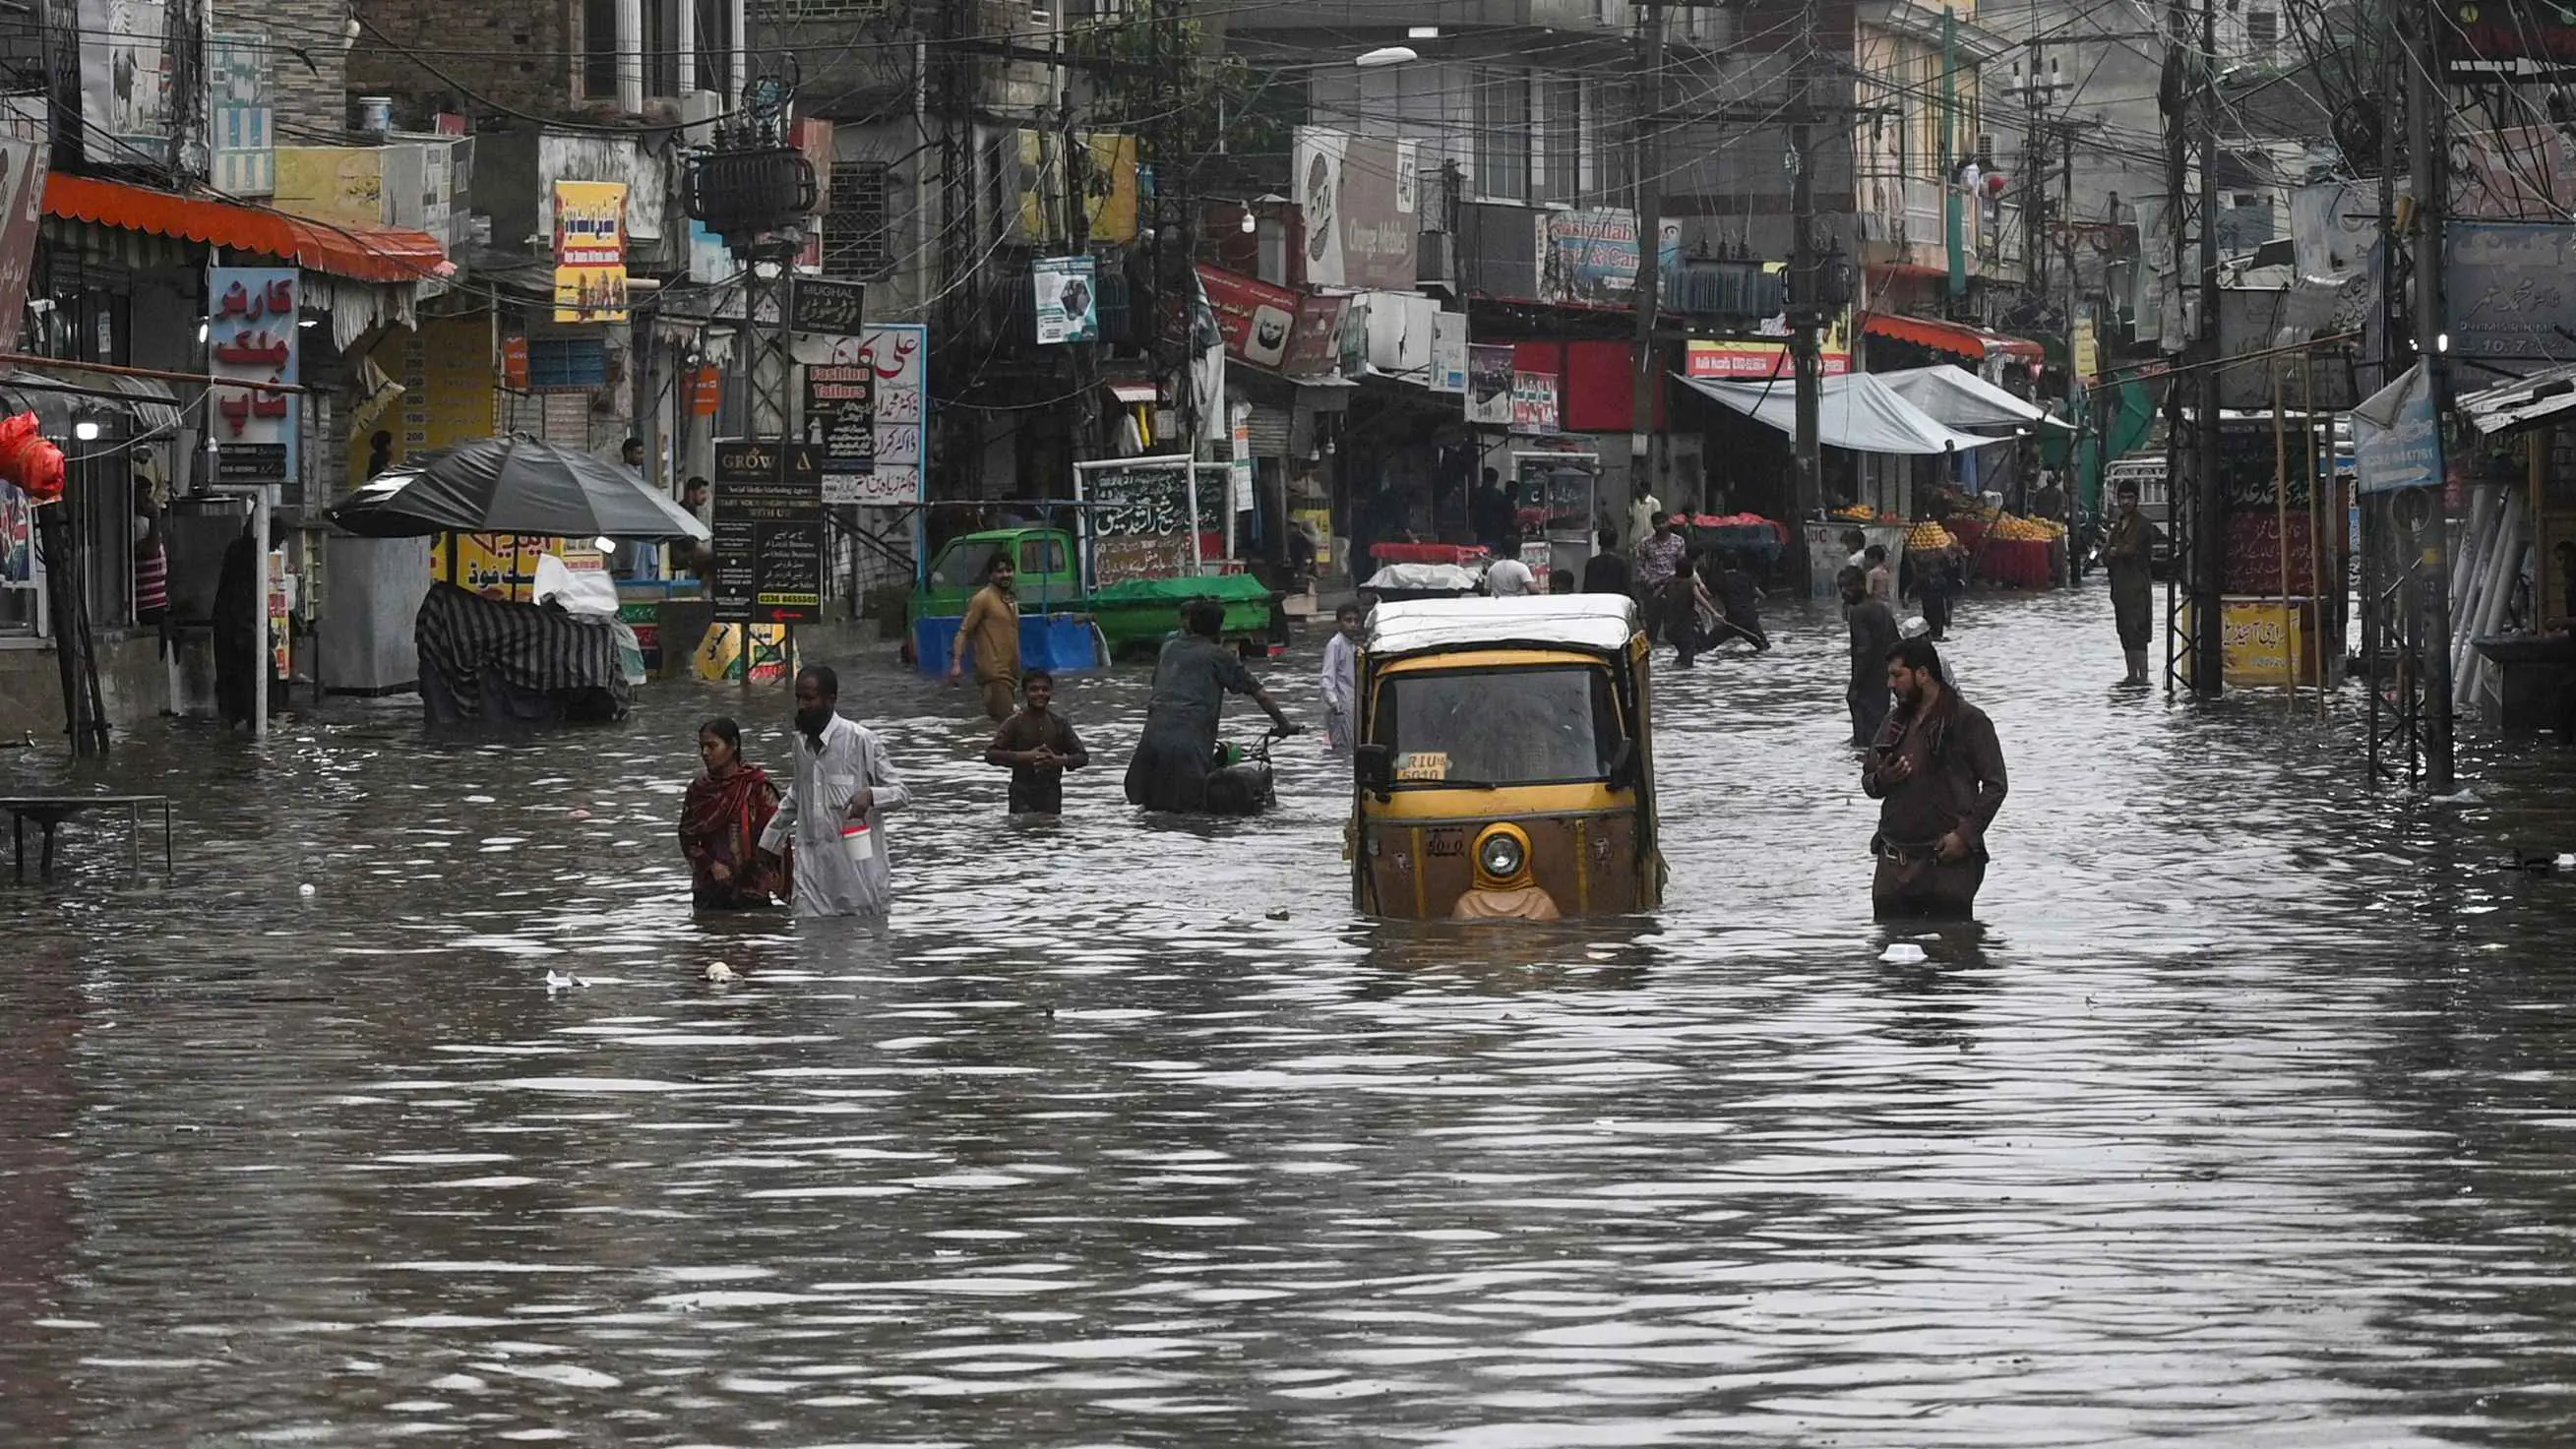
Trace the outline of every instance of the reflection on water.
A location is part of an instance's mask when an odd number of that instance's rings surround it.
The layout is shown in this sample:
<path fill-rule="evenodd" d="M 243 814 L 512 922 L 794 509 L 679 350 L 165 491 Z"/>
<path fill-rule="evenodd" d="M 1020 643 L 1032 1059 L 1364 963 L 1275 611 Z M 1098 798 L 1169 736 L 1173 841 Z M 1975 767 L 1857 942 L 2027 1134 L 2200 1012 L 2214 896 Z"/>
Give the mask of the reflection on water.
<path fill-rule="evenodd" d="M 1280 751 L 1282 809 L 1261 821 L 1140 823 L 1118 797 L 1143 683 L 1132 671 L 1064 690 L 1095 759 L 1054 827 L 1007 822 L 968 696 L 848 661 L 852 711 L 886 732 L 922 803 L 889 829 L 903 899 L 891 924 L 792 931 L 780 916 L 692 919 L 671 831 L 701 715 L 756 721 L 755 759 L 783 758 L 784 691 L 656 685 L 629 726 L 532 743 L 423 744 L 403 705 L 340 705 L 255 749 L 176 728 L 119 755 L 116 781 L 182 796 L 181 879 L 135 886 L 83 866 L 65 890 L 0 895 L 16 945 L 1 1013 L 0 1427 L 7 1442 L 818 1444 L 1978 1445 L 2563 1443 L 2575 1406 L 2567 1264 L 2576 881 L 2498 869 L 2511 850 L 2576 843 L 2564 762 L 2546 752 L 2477 756 L 2478 799 L 2410 804 L 2355 787 L 2350 729 L 2257 695 L 2189 711 L 2110 689 L 2118 663 L 2100 593 L 1975 606 L 1950 652 L 2003 736 L 2014 773 L 1978 927 L 1875 927 L 1830 620 L 1786 620 L 1776 654 L 1663 674 L 1658 712 L 1671 904 L 1652 917 L 1473 928 L 1354 920 L 1339 850 L 1343 797 L 1311 736 Z M 1269 671 L 1291 711 L 1314 717 L 1311 648 Z"/>

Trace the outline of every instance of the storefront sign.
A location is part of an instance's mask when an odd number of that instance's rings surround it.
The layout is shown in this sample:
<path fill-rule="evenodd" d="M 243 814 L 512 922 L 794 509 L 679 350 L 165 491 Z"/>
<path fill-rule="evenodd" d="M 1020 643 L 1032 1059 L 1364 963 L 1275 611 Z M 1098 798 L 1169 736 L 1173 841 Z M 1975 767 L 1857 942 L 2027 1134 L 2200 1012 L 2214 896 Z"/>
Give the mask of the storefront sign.
<path fill-rule="evenodd" d="M 2435 410 L 2427 372 L 2420 362 L 2353 409 L 2351 416 L 2357 490 L 2365 495 L 2431 487 L 2442 481 L 2442 457 Z"/>
<path fill-rule="evenodd" d="M 1689 377 L 1729 380 L 1793 379 L 1795 370 L 1788 343 L 1759 339 L 1724 339 L 1720 340 L 1692 340 L 1686 344 L 1686 372 Z M 1822 375 L 1831 377 L 1852 371 L 1849 351 L 1829 348 L 1820 352 Z"/>
<path fill-rule="evenodd" d="M 2450 307 L 2451 350 L 2454 356 L 2541 364 L 2562 356 L 2566 348 L 2565 333 L 2576 326 L 2576 227 L 2557 223 L 2455 222 L 2444 227 L 2444 291 Z"/>
<path fill-rule="evenodd" d="M 1509 427 L 1513 421 L 1513 392 L 1515 349 L 1509 345 L 1493 346 L 1472 346 L 1468 347 L 1467 386 L 1465 397 L 1465 420 L 1473 426 Z"/>
<path fill-rule="evenodd" d="M 1036 342 L 1041 345 L 1098 341 L 1096 264 L 1090 255 L 1041 258 L 1032 263 Z"/>
<path fill-rule="evenodd" d="M 43 196 L 48 169 L 48 147 L 40 141 L 0 138 L 0 350 L 17 350 L 25 311 L 27 285 L 42 218 Z"/>
<path fill-rule="evenodd" d="M 559 323 L 621 323 L 629 320 L 625 240 L 625 215 L 629 188 L 622 182 L 558 181 L 553 183 L 555 321 Z"/>
<path fill-rule="evenodd" d="M 693 373 L 690 393 L 692 414 L 698 417 L 714 417 L 720 412 L 723 393 L 724 372 L 717 364 L 703 362 Z"/>
<path fill-rule="evenodd" d="M 34 543 L 34 502 L 28 495 L 9 483 L 0 482 L 0 589 L 35 589 L 39 584 Z"/>
<path fill-rule="evenodd" d="M 1254 508 L 1254 463 L 1251 448 L 1251 404 L 1236 401 L 1229 406 L 1229 487 L 1231 510 L 1239 513 Z"/>
<path fill-rule="evenodd" d="M 298 397 L 259 384 L 298 382 L 300 273 L 294 268 L 209 267 L 208 296 L 212 299 L 207 328 L 211 376 L 223 380 L 209 389 L 219 481 L 283 485 L 297 477 Z"/>
<path fill-rule="evenodd" d="M 1539 274 L 1537 289 L 1541 300 L 1606 305 L 1626 305 L 1634 290 L 1639 257 L 1635 212 L 1625 208 L 1593 208 L 1569 211 L 1544 211 L 1534 214 Z M 1679 227 L 1666 224 L 1659 249 L 1662 269 L 1674 268 L 1680 258 Z"/>
<path fill-rule="evenodd" d="M 1467 318 L 1465 313 L 1443 311 L 1434 315 L 1429 387 L 1433 391 L 1462 394 L 1466 391 L 1468 380 Z"/>
<path fill-rule="evenodd" d="M 1081 509 L 1089 573 L 1095 586 L 1139 579 L 1183 577 L 1198 573 L 1202 539 L 1198 516 L 1197 484 L 1189 458 L 1178 455 L 1077 464 L 1074 471 L 1076 500 L 1095 505 Z"/>
<path fill-rule="evenodd" d="M 820 449 L 826 475 L 870 471 L 874 458 L 874 370 L 861 364 L 833 365 L 815 364 L 804 368 L 803 440 Z"/>
<path fill-rule="evenodd" d="M 1295 325 L 1299 293 L 1220 268 L 1202 265 L 1197 270 L 1208 302 L 1215 316 L 1229 356 L 1273 370 L 1283 367 L 1288 341 Z"/>
<path fill-rule="evenodd" d="M 856 337 L 865 331 L 865 283 L 798 276 L 791 285 L 791 330 L 809 334 Z"/>
<path fill-rule="evenodd" d="M 1559 432 L 1558 377 L 1553 374 L 1515 371 L 1512 378 L 1510 431 L 1517 433 L 1547 435 Z"/>
<path fill-rule="evenodd" d="M 2100 376 L 2100 351 L 2096 324 L 2090 316 L 2076 319 L 2071 336 L 2071 356 L 2074 373 L 2078 379 L 2088 384 Z"/>
<path fill-rule="evenodd" d="M 1301 126 L 1295 132 L 1294 168 L 1305 241 L 1305 277 L 1311 284 L 1410 291 L 1415 286 L 1418 233 L 1416 194 L 1417 143 L 1386 136 L 1361 136 L 1321 127 Z"/>
<path fill-rule="evenodd" d="M 1308 295 L 1299 299 L 1296 316 L 1280 366 L 1289 377 L 1308 378 L 1334 375 L 1341 363 L 1341 331 L 1348 298 Z"/>
<path fill-rule="evenodd" d="M 740 439 L 718 442 L 715 456 L 713 544 L 715 563 L 708 586 L 716 622 L 782 624 L 819 621 L 825 550 L 820 450 L 803 443 Z"/>
<path fill-rule="evenodd" d="M 2538 0 L 2480 0 L 2473 4 L 2447 4 L 2437 7 L 2443 21 L 2432 26 L 2445 80 L 2454 85 L 2550 83 L 2576 79 L 2576 21 L 2563 6 Z"/>
<path fill-rule="evenodd" d="M 167 7 L 162 0 L 76 0 L 80 84 L 81 128 L 91 137 L 88 149 L 92 164 L 132 166 L 138 164 L 167 165 L 172 159 L 172 80 L 175 70 L 167 44 Z"/>
<path fill-rule="evenodd" d="M 866 471 L 825 473 L 823 497 L 830 504 L 900 505 L 920 502 L 923 496 L 922 471 L 927 413 L 927 330 L 921 324 L 891 324 L 871 328 L 860 336 L 834 344 L 832 362 L 867 367 L 873 375 L 873 462 Z"/>
<path fill-rule="evenodd" d="M 231 196 L 262 197 L 273 196 L 276 186 L 270 46 L 265 32 L 217 32 L 211 35 L 208 78 L 212 181 L 216 190 Z"/>

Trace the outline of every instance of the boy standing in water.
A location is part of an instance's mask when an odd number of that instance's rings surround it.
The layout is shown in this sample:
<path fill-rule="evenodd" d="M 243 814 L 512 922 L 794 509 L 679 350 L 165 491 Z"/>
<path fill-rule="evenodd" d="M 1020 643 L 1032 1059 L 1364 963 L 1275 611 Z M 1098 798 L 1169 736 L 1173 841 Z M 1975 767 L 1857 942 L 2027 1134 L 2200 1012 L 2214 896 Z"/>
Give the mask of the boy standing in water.
<path fill-rule="evenodd" d="M 1022 679 L 1026 706 L 1003 722 L 986 753 L 987 763 L 1012 769 L 1007 812 L 1053 816 L 1061 814 L 1063 772 L 1087 767 L 1088 753 L 1067 720 L 1051 711 L 1053 676 L 1044 669 L 1031 669 Z"/>
<path fill-rule="evenodd" d="M 1343 602 L 1336 610 L 1336 633 L 1326 642 L 1320 683 L 1325 710 L 1326 745 L 1330 752 L 1337 754 L 1349 753 L 1355 743 L 1356 705 L 1356 650 L 1364 632 L 1365 610 L 1359 602 Z"/>

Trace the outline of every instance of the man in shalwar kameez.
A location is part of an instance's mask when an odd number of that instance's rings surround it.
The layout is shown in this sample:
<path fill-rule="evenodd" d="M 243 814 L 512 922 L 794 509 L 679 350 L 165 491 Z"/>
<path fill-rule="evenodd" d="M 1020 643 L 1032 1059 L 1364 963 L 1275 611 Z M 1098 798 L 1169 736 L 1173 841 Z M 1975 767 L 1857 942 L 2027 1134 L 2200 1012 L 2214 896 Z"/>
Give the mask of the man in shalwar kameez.
<path fill-rule="evenodd" d="M 825 666 L 808 666 L 797 675 L 793 779 L 758 844 L 773 855 L 787 842 L 795 844 L 791 898 L 796 918 L 885 914 L 892 894 L 882 813 L 908 805 L 911 794 L 892 770 L 881 737 L 837 713 L 837 675 Z M 844 840 L 844 834 L 864 822 L 864 845 L 854 851 Z"/>

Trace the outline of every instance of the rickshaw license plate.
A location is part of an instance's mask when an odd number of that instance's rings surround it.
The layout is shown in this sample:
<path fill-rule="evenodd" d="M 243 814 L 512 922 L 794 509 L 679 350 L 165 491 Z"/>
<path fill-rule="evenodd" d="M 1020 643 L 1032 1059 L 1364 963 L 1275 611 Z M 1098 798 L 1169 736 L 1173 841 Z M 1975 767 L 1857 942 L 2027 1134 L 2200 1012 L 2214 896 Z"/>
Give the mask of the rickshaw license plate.
<path fill-rule="evenodd" d="M 1394 778 L 1399 781 L 1444 781 L 1448 776 L 1450 765 L 1447 752 L 1410 752 L 1399 758 Z"/>

